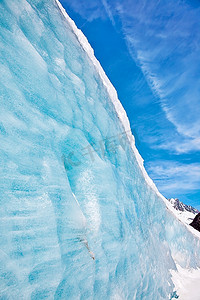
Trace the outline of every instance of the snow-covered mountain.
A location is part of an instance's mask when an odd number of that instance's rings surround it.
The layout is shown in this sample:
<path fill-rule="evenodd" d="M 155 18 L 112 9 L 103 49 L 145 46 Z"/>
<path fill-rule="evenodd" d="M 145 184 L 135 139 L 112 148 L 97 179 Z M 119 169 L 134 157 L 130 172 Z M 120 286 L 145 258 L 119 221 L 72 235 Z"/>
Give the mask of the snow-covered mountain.
<path fill-rule="evenodd" d="M 58 1 L 52 0 L 5 0 L 0 2 L 0 196 L 0 299 L 36 300 L 49 299 L 114 299 L 161 300 L 172 299 L 176 293 L 186 298 L 184 288 L 189 282 L 185 274 L 197 272 L 200 262 L 200 242 L 198 232 L 191 227 L 178 220 L 170 203 L 159 192 L 143 167 L 143 162 L 136 148 L 127 116 L 117 97 L 117 93 L 102 69 L 85 37 L 66 13 Z"/>
<path fill-rule="evenodd" d="M 178 199 L 176 198 L 172 198 L 167 200 L 172 204 L 173 208 L 174 208 L 178 211 L 187 212 L 185 211 L 192 213 L 194 215 L 198 214 L 200 212 L 197 209 L 191 206 L 185 204 Z"/>
<path fill-rule="evenodd" d="M 195 217 L 199 212 L 199 211 L 191 206 L 185 204 L 180 201 L 179 199 L 175 198 L 170 198 L 172 199 L 168 199 L 169 203 L 171 204 L 173 209 L 175 210 L 174 213 L 180 220 L 187 224 L 190 224 Z"/>

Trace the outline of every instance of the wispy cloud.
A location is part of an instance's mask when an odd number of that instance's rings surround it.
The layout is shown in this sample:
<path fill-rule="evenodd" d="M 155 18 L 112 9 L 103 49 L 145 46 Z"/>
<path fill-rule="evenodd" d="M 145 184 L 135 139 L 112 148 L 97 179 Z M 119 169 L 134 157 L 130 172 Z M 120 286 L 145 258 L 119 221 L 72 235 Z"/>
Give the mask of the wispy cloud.
<path fill-rule="evenodd" d="M 170 152 L 174 152 L 177 154 L 181 154 L 193 152 L 198 151 L 200 151 L 200 138 L 189 139 L 185 138 L 184 140 L 177 139 L 170 142 L 162 143 L 155 145 L 157 146 L 152 146 L 152 148 L 163 149 L 169 150 Z"/>
<path fill-rule="evenodd" d="M 81 17 L 89 22 L 91 22 L 96 19 L 100 19 L 99 18 L 103 19 L 107 18 L 105 16 L 104 8 L 103 8 L 101 0 L 92 1 L 76 0 L 70 1 L 72 0 L 61 0 L 62 5 L 65 7 L 69 6 L 69 7 L 81 16 Z"/>
<path fill-rule="evenodd" d="M 114 18 L 112 12 L 112 10 L 111 10 L 109 5 L 107 1 L 108 0 L 102 0 L 102 3 L 107 14 L 113 26 L 115 26 L 115 23 Z"/>
<path fill-rule="evenodd" d="M 61 2 L 64 6 L 68 5 L 70 7 L 83 18 L 89 22 L 91 22 L 97 19 L 103 19 L 101 20 L 109 19 L 111 22 L 114 27 L 115 23 L 113 15 L 114 9 L 113 10 L 110 8 L 110 4 L 105 0 L 86 1 L 84 0 L 72 0 L 74 1 L 68 0 L 60 0 Z"/>
<path fill-rule="evenodd" d="M 200 33 L 198 29 L 200 9 L 181 2 L 176 2 L 169 0 L 168 2 L 160 1 L 147 1 L 137 2 L 128 0 L 123 2 L 119 5 L 117 10 L 121 17 L 125 37 L 130 52 L 133 58 L 141 68 L 152 90 L 160 100 L 160 107 L 164 112 L 167 120 L 172 124 L 179 135 L 182 136 L 183 141 L 180 146 L 180 140 L 171 142 L 165 144 L 164 148 L 174 149 L 175 152 L 182 152 L 198 151 L 200 144 L 200 123 L 199 119 L 200 113 L 200 70 L 199 72 L 200 58 L 199 54 L 200 48 Z"/>
<path fill-rule="evenodd" d="M 165 194 L 166 193 L 171 193 L 176 197 L 177 194 L 183 194 L 186 192 L 190 192 L 198 190 L 200 185 L 200 163 L 182 164 L 176 161 L 168 161 L 157 161 L 149 163 L 147 166 L 149 173 L 158 186 L 161 192 Z"/>

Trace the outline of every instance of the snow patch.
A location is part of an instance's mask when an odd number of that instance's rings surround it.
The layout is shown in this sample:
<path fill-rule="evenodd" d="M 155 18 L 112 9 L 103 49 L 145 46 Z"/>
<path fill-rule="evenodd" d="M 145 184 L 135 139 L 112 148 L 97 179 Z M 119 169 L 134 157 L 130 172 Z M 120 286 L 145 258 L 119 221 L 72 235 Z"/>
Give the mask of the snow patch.
<path fill-rule="evenodd" d="M 200 284 L 199 286 L 200 278 L 200 269 L 185 269 L 180 266 L 177 266 L 177 271 L 171 270 L 172 278 L 173 283 L 174 283 L 177 294 L 179 296 L 178 300 L 199 300 L 200 298 Z"/>

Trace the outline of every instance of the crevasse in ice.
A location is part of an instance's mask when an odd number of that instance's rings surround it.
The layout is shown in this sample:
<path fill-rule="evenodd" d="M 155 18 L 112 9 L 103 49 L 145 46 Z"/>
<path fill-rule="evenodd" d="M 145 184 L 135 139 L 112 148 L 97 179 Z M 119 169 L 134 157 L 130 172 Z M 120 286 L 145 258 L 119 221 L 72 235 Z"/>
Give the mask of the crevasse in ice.
<path fill-rule="evenodd" d="M 200 263 L 199 240 L 182 224 L 172 215 L 157 192 L 147 183 L 130 141 L 130 132 L 122 122 L 124 111 L 116 111 L 117 104 L 112 101 L 111 93 L 102 78 L 101 73 L 80 41 L 83 37 L 76 34 L 73 23 L 63 15 L 58 2 L 51 0 L 5 0 L 0 2 L 0 192 L 0 299 L 123 299 L 152 300 L 169 299 L 174 289 L 170 269 L 176 269 L 176 263 L 184 268 L 198 267 Z"/>

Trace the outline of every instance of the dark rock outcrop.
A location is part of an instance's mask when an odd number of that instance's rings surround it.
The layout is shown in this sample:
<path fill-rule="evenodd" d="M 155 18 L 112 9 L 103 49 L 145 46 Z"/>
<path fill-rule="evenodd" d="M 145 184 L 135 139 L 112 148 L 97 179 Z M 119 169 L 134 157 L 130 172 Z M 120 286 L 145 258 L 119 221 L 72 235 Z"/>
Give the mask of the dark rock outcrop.
<path fill-rule="evenodd" d="M 191 226 L 197 230 L 200 231 L 200 213 L 198 213 L 195 217 L 193 221 L 191 222 L 193 223 L 190 223 Z"/>

